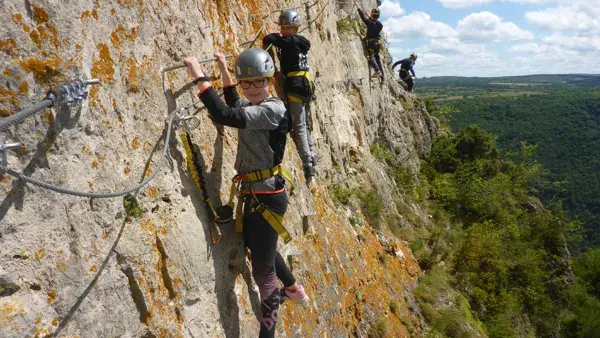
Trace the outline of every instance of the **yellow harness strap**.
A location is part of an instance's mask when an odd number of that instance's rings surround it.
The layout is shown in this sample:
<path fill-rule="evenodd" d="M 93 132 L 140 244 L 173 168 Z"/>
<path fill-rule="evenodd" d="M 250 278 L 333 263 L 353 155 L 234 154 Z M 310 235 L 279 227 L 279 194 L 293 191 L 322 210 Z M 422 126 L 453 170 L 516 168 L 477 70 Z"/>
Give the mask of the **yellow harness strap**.
<path fill-rule="evenodd" d="M 235 228 L 235 232 L 242 232 L 243 228 L 243 206 L 244 196 L 239 190 L 240 182 L 245 182 L 249 183 L 258 181 L 280 174 L 291 184 L 290 195 L 293 195 L 295 189 L 291 173 L 281 165 L 278 165 L 272 168 L 261 170 L 246 174 L 233 176 L 230 192 L 230 198 L 228 204 L 233 208 L 233 199 L 237 192 L 238 202 L 236 207 Z M 273 211 L 261 204 L 253 193 L 253 196 L 256 204 L 253 209 L 260 212 L 265 219 L 284 240 L 286 244 L 292 239 L 289 233 L 283 225 L 283 216 Z"/>
<path fill-rule="evenodd" d="M 312 81 L 309 71 L 294 71 L 286 74 L 286 77 L 304 77 L 308 79 L 309 83 L 313 82 Z M 305 99 L 297 95 L 293 94 L 289 94 L 287 95 L 288 101 L 296 103 L 304 103 Z"/>

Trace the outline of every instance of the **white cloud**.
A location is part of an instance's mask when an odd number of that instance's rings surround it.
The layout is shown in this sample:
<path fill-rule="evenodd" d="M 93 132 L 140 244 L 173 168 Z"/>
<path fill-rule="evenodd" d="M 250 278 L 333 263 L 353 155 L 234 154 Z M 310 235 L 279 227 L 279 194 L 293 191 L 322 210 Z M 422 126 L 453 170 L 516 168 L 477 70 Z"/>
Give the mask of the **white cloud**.
<path fill-rule="evenodd" d="M 509 2 L 521 4 L 542 4 L 547 3 L 547 0 L 500 0 L 503 2 Z"/>
<path fill-rule="evenodd" d="M 432 21 L 430 16 L 423 12 L 413 12 L 408 15 L 403 16 L 399 18 L 396 17 L 390 18 L 383 22 L 385 32 L 390 40 L 397 41 L 401 41 L 428 38 L 439 38 L 455 36 L 456 34 L 455 30 L 447 24 L 440 22 Z"/>
<path fill-rule="evenodd" d="M 531 11 L 525 13 L 525 17 L 533 24 L 541 28 L 553 31 L 578 31 L 592 33 L 600 31 L 600 0 L 573 0 L 571 4 L 557 7 L 549 8 L 539 11 Z"/>
<path fill-rule="evenodd" d="M 554 35 L 543 37 L 542 41 L 549 45 L 557 46 L 562 48 L 571 49 L 576 51 L 580 51 L 584 52 L 589 51 L 600 51 L 600 36 L 595 36 L 591 37 L 585 36 L 567 36 L 563 35 L 553 34 Z"/>
<path fill-rule="evenodd" d="M 501 18 L 490 12 L 483 12 L 470 14 L 458 22 L 457 29 L 461 40 L 470 41 L 481 41 L 496 42 L 522 40 L 532 40 L 534 35 L 530 32 L 522 29 L 511 22 L 504 22 Z"/>
<path fill-rule="evenodd" d="M 388 0 L 383 0 L 382 5 L 380 7 L 381 13 L 381 17 L 383 18 L 390 17 L 399 16 L 405 13 L 404 9 L 401 8 L 400 3 Z"/>
<path fill-rule="evenodd" d="M 470 7 L 493 2 L 493 0 L 436 0 L 446 8 L 463 8 Z"/>
<path fill-rule="evenodd" d="M 431 39 L 429 45 L 424 47 L 425 50 L 437 53 L 448 54 L 467 54 L 480 53 L 485 51 L 485 47 L 480 44 L 466 43 L 461 41 L 455 37 L 449 37 L 451 38 L 439 39 Z"/>

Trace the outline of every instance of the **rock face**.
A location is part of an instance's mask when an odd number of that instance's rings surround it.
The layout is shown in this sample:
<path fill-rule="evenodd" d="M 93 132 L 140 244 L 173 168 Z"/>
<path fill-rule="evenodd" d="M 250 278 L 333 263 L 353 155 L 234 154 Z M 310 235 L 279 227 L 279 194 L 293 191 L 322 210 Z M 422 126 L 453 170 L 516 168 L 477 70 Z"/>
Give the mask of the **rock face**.
<path fill-rule="evenodd" d="M 0 181 L 0 337 L 58 336 L 65 337 L 256 337 L 257 329 L 258 297 L 240 237 L 229 223 L 221 226 L 224 238 L 217 244 L 211 244 L 208 218 L 199 195 L 187 171 L 184 151 L 177 131 L 172 134 L 165 168 L 136 195 L 144 215 L 138 218 L 127 217 L 122 198 L 88 199 L 58 194 L 5 176 Z M 147 1 L 122 0 L 110 1 L 7 0 L 0 2 L 0 117 L 5 117 L 41 98 L 51 86 L 76 78 L 99 78 L 101 82 L 80 105 L 49 109 L 4 132 L 1 137 L 25 146 L 8 153 L 9 167 L 52 184 L 82 191 L 107 192 L 134 186 L 156 169 L 163 150 L 165 121 L 172 111 L 198 102 L 184 68 L 161 75 L 161 69 L 178 63 L 184 56 L 212 57 L 214 50 L 237 55 L 263 25 L 263 17 L 280 7 L 301 5 L 295 2 L 249 0 Z M 320 157 L 318 182 L 312 194 L 305 186 L 299 158 L 290 137 L 284 163 L 297 178 L 297 192 L 291 199 L 285 219 L 294 241 L 280 248 L 312 298 L 307 309 L 284 304 L 279 313 L 278 337 L 365 337 L 372 326 L 383 321 L 390 337 L 417 335 L 424 326 L 411 292 L 421 271 L 410 250 L 384 227 L 377 231 L 364 221 L 349 223 L 360 211 L 336 204 L 328 192 L 338 184 L 378 190 L 387 211 L 396 210 L 394 183 L 368 149 L 377 142 L 393 149 L 405 168 L 414 174 L 420 169 L 419 155 L 429 152 L 436 127 L 422 103 L 401 89 L 387 69 L 384 86 L 370 79 L 359 36 L 338 31 L 337 22 L 347 16 L 350 6 L 338 1 L 316 0 L 298 8 L 304 19 L 316 20 L 303 32 L 311 41 L 310 64 L 318 96 L 312 107 L 315 140 Z M 199 104 L 189 109 L 189 114 L 198 113 L 203 123 L 191 133 L 205 164 L 206 185 L 213 201 L 226 202 L 235 154 L 236 130 L 216 128 Z M 267 18 L 266 31 L 275 31 L 276 13 Z M 358 1 L 367 10 L 373 1 Z"/>

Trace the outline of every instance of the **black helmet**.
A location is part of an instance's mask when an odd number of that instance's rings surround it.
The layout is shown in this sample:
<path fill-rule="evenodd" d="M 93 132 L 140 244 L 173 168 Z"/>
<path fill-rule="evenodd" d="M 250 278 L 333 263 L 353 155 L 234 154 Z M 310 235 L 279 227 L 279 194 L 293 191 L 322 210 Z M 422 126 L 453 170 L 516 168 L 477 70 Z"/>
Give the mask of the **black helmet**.
<path fill-rule="evenodd" d="M 290 9 L 286 9 L 281 12 L 281 13 L 279 17 L 278 24 L 281 26 L 291 26 L 296 27 L 300 26 L 300 15 L 295 11 Z"/>
<path fill-rule="evenodd" d="M 380 16 L 380 10 L 376 8 L 371 10 L 371 18 L 378 19 Z"/>
<path fill-rule="evenodd" d="M 236 64 L 236 78 L 239 80 L 249 80 L 268 77 L 272 77 L 274 73 L 274 63 L 269 53 L 262 49 L 258 48 L 251 48 L 242 52 L 237 59 Z"/>

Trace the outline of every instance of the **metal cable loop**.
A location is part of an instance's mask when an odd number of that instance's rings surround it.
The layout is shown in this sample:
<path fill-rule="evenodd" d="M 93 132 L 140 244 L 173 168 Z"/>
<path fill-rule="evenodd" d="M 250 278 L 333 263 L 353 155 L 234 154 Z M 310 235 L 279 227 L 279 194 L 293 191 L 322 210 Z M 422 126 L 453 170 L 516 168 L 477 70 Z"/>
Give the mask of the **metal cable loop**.
<path fill-rule="evenodd" d="M 105 193 L 93 193 L 81 192 L 55 186 L 30 177 L 5 167 L 0 164 L 0 170 L 4 170 L 8 174 L 12 176 L 23 180 L 24 181 L 35 185 L 58 193 L 81 197 L 88 198 L 110 198 L 123 196 L 138 190 L 154 179 L 156 175 L 160 172 L 168 152 L 168 147 L 171 135 L 172 127 L 174 120 L 179 116 L 175 113 L 173 113 L 170 118 L 167 128 L 167 134 L 164 143 L 163 153 L 158 165 L 154 172 L 135 187 L 115 192 Z"/>

